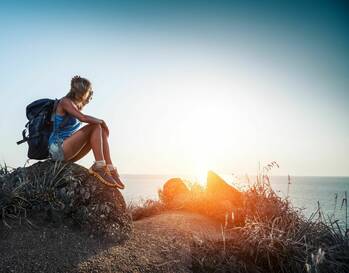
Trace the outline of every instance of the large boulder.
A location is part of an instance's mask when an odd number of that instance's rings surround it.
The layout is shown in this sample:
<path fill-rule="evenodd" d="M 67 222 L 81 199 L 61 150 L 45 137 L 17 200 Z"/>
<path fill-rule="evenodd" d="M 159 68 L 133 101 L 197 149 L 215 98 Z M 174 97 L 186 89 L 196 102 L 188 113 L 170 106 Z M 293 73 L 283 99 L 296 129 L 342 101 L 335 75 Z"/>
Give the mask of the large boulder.
<path fill-rule="evenodd" d="M 242 210 L 243 204 L 243 194 L 238 190 L 231 185 L 230 185 L 218 175 L 212 171 L 209 171 L 207 177 L 207 183 L 205 191 L 207 203 L 208 203 L 208 209 L 217 218 L 224 219 L 227 225 L 243 225 L 245 221 L 244 214 Z"/>
<path fill-rule="evenodd" d="M 243 202 L 243 194 L 238 190 L 223 180 L 222 178 L 212 171 L 209 171 L 207 177 L 207 184 L 205 189 L 196 184 L 191 185 L 190 190 L 181 178 L 172 178 L 167 181 L 159 192 L 160 199 L 167 208 L 174 209 L 181 209 L 195 212 L 207 215 L 216 220 L 227 225 L 243 225 L 245 220 L 243 210 L 242 212 Z"/>
<path fill-rule="evenodd" d="M 162 190 L 159 193 L 161 199 L 165 205 L 169 208 L 183 208 L 184 205 L 189 196 L 190 192 L 188 188 L 181 178 L 172 178 L 168 180 L 167 180 L 163 186 Z"/>
<path fill-rule="evenodd" d="M 207 175 L 207 177 L 206 194 L 210 195 L 216 199 L 218 203 L 218 201 L 222 201 L 226 203 L 228 203 L 225 201 L 229 201 L 230 204 L 235 207 L 239 207 L 242 206 L 242 193 L 238 190 L 232 186 L 230 185 L 218 175 L 212 171 L 209 171 Z"/>
<path fill-rule="evenodd" d="M 0 213 L 0 217 L 5 225 L 15 224 L 17 220 L 22 222 L 24 221 L 33 225 L 52 223 L 60 225 L 77 226 L 83 231 L 88 232 L 92 236 L 96 235 L 116 241 L 120 241 L 128 238 L 132 230 L 132 220 L 126 209 L 126 205 L 123 197 L 118 189 L 107 187 L 89 174 L 87 169 L 77 164 L 73 163 L 48 160 L 39 162 L 28 167 L 14 169 L 12 172 L 0 176 Z"/>

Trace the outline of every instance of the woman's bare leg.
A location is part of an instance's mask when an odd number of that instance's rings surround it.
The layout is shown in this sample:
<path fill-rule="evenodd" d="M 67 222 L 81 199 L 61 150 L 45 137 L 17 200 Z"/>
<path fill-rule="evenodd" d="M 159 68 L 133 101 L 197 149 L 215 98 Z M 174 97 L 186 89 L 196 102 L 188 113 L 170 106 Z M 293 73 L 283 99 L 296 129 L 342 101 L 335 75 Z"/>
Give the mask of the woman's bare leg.
<path fill-rule="evenodd" d="M 73 158 L 69 159 L 70 162 L 75 162 L 81 159 L 87 155 L 91 150 L 92 148 L 89 142 L 87 142 L 82 148 Z"/>
<path fill-rule="evenodd" d="M 93 151 L 96 160 L 104 160 L 103 148 L 103 144 L 102 129 L 100 125 L 96 124 L 89 124 L 80 129 L 68 138 L 64 140 L 63 148 L 64 152 L 64 158 L 66 158 L 66 161 L 69 161 L 79 154 L 83 149 L 87 143 L 89 143 Z"/>
<path fill-rule="evenodd" d="M 104 129 L 102 134 L 103 140 L 103 152 L 106 163 L 106 164 L 110 164 L 113 165 L 111 158 L 109 146 L 109 143 L 107 134 L 106 134 Z"/>
<path fill-rule="evenodd" d="M 110 156 L 108 140 L 108 136 L 107 135 L 100 125 L 88 125 L 79 130 L 65 140 L 63 144 L 64 158 L 69 162 L 73 162 L 81 158 L 89 152 L 92 147 L 96 162 L 97 161 L 105 160 L 106 164 L 112 164 Z M 107 172 L 103 166 L 103 172 L 99 173 L 93 170 L 94 164 L 89 170 L 89 173 L 93 174 L 106 185 L 121 188 L 119 189 L 124 189 L 124 184 L 120 180 L 117 173 L 115 175 L 114 171 Z M 104 153 L 106 154 L 107 160 L 104 159 Z"/>
<path fill-rule="evenodd" d="M 96 128 L 92 130 L 90 141 L 91 148 L 92 148 L 95 159 L 97 161 L 106 160 L 104 159 L 103 146 L 103 132 L 102 128 L 99 124 L 94 126 L 96 127 Z"/>
<path fill-rule="evenodd" d="M 110 164 L 113 165 L 110 154 L 109 144 L 108 141 L 108 137 L 104 129 L 103 132 L 103 153 L 105 158 L 106 164 Z M 92 148 L 90 143 L 88 142 L 85 143 L 85 144 L 75 156 L 68 160 L 74 162 L 75 162 L 81 159 L 85 156 L 90 152 Z"/>
<path fill-rule="evenodd" d="M 108 137 L 104 129 L 102 132 L 102 136 L 103 142 L 102 140 L 103 146 L 103 154 L 107 165 L 108 164 L 113 164 L 112 162 L 109 148 Z M 73 160 L 76 161 L 84 157 L 91 149 L 92 148 L 90 143 L 86 143 L 82 149 L 74 156 L 75 157 L 69 160 L 71 161 Z"/>

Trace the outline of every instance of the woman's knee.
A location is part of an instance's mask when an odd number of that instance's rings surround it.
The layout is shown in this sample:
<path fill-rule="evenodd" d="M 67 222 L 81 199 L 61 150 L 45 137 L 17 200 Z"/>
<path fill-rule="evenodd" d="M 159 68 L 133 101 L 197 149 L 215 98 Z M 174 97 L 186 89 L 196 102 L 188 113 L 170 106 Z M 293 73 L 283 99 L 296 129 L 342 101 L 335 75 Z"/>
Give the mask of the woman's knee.
<path fill-rule="evenodd" d="M 89 124 L 87 125 L 91 134 L 96 130 L 99 132 L 97 133 L 101 133 L 103 138 L 108 138 L 107 130 L 99 124 Z"/>
<path fill-rule="evenodd" d="M 99 127 L 102 127 L 98 124 L 88 124 L 84 126 L 81 130 L 85 132 L 89 135 L 95 130 L 99 129 Z"/>
<path fill-rule="evenodd" d="M 95 131 L 96 130 L 100 131 L 102 128 L 100 124 L 91 124 L 87 125 L 90 127 L 91 132 Z"/>
<path fill-rule="evenodd" d="M 102 127 L 102 133 L 103 137 L 104 137 L 108 138 L 108 134 L 106 129 Z"/>

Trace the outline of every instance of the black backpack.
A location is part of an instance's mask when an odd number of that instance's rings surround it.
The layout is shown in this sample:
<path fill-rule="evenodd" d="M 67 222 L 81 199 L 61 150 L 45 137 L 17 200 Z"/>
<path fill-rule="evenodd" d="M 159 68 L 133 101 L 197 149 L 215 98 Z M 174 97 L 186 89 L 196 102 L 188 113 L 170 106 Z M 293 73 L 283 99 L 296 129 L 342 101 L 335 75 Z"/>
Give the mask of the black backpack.
<path fill-rule="evenodd" d="M 59 100 L 57 99 L 45 99 L 47 98 L 37 100 L 27 105 L 26 110 L 26 114 L 28 121 L 25 126 L 25 128 L 22 132 L 23 139 L 17 142 L 17 146 L 27 141 L 29 147 L 28 148 L 28 158 L 40 160 L 49 158 L 48 143 L 49 138 L 53 128 L 54 117 L 53 113 L 55 113 Z M 63 128 L 67 116 L 61 125 Z M 25 133 L 28 132 L 28 135 Z"/>

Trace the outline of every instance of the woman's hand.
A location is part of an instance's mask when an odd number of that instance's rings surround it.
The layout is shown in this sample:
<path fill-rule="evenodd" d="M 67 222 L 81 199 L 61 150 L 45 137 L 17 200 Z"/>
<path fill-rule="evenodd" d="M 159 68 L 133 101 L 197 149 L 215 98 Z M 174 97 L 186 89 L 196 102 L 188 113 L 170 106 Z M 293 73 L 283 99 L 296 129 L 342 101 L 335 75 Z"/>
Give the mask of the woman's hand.
<path fill-rule="evenodd" d="M 108 137 L 109 137 L 109 129 L 104 120 L 101 120 L 101 125 L 103 130 L 105 130 Z"/>

